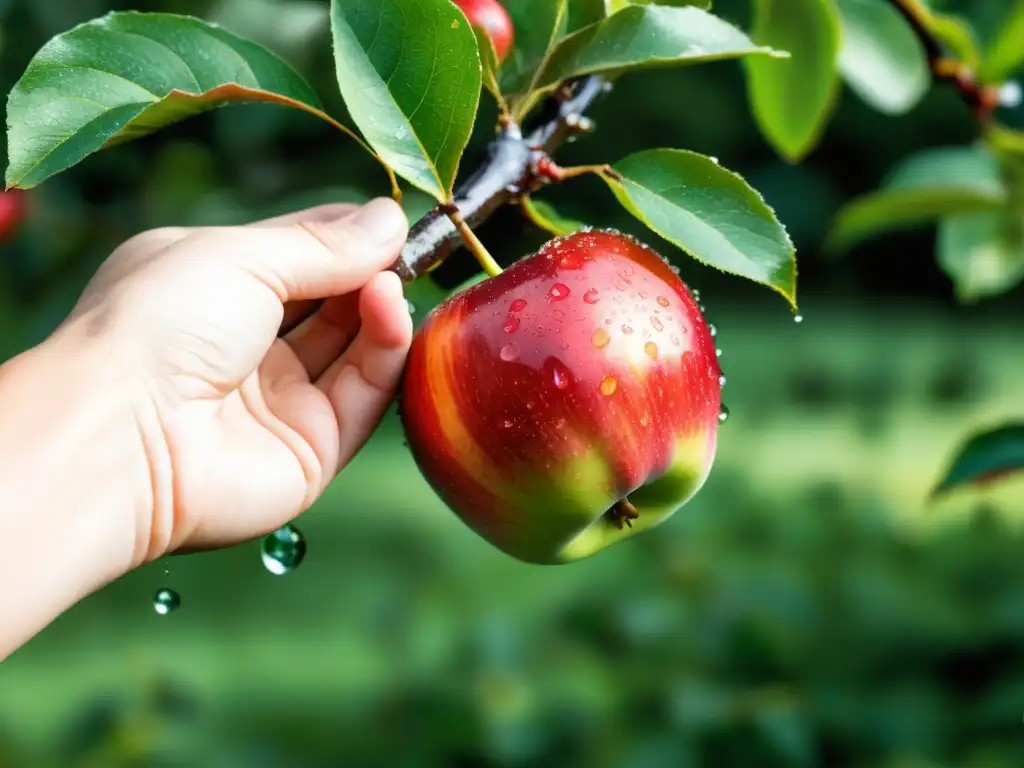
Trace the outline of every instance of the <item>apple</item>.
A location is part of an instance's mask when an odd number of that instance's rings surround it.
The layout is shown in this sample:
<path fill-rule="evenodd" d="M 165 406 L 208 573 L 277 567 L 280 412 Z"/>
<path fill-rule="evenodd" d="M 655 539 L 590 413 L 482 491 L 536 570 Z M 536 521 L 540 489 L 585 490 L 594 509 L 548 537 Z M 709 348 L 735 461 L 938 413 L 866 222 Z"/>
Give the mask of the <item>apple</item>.
<path fill-rule="evenodd" d="M 505 59 L 511 50 L 514 42 L 514 25 L 505 8 L 496 0 L 453 0 L 454 4 L 461 9 L 472 26 L 479 27 L 486 31 L 490 38 L 499 63 Z"/>
<path fill-rule="evenodd" d="M 540 251 L 445 301 L 428 314 L 413 340 L 400 393 L 402 421 L 414 460 L 433 490 L 473 530 L 507 554 L 526 562 L 550 564 L 579 560 L 663 522 L 696 494 L 708 477 L 715 455 L 721 403 L 720 369 L 712 336 L 695 298 L 667 262 L 647 246 L 619 232 L 593 230 L 549 241 Z"/>
<path fill-rule="evenodd" d="M 17 189 L 0 191 L 0 242 L 4 242 L 11 238 L 17 230 L 26 215 L 26 201 L 24 192 Z"/>

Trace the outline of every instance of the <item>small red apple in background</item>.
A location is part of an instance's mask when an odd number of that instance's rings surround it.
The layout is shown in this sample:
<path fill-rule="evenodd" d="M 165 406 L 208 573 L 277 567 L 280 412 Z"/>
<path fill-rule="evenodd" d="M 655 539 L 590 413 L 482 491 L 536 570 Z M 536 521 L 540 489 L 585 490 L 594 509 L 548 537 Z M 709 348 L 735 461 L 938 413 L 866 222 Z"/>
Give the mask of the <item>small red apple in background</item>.
<path fill-rule="evenodd" d="M 442 303 L 423 321 L 411 348 L 402 389 L 402 418 L 413 457 L 433 489 L 472 529 L 509 555 L 533 563 L 562 563 L 580 559 L 663 521 L 691 498 L 704 484 L 714 460 L 721 400 L 720 371 L 713 338 L 691 292 L 659 255 L 633 239 L 615 232 L 591 231 L 548 242 L 539 252 Z"/>
<path fill-rule="evenodd" d="M 513 47 L 514 39 L 514 28 L 513 23 L 504 7 L 496 0 L 453 0 L 454 4 L 462 10 L 472 26 L 480 27 L 486 31 L 490 37 L 499 63 L 505 59 Z"/>
<path fill-rule="evenodd" d="M 25 217 L 26 211 L 26 194 L 22 190 L 12 189 L 5 191 L 0 191 L 0 243 L 6 242 L 16 231 Z"/>

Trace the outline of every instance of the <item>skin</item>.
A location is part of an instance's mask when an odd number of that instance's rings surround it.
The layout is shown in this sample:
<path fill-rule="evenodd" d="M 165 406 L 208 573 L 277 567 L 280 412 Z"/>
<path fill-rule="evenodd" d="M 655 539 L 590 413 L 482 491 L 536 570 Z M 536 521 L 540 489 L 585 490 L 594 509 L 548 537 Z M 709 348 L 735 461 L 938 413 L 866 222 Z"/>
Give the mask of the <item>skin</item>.
<path fill-rule="evenodd" d="M 487 32 L 492 42 L 498 61 L 502 61 L 507 57 L 513 46 L 514 40 L 514 29 L 512 21 L 504 7 L 496 0 L 455 0 L 455 5 L 462 10 L 472 25 L 480 27 Z"/>
<path fill-rule="evenodd" d="M 658 255 L 633 240 L 615 233 L 589 232 L 549 243 L 537 254 L 444 303 L 426 319 L 410 350 L 402 394 L 402 415 L 411 449 L 423 474 L 446 503 L 474 530 L 510 555 L 533 563 L 558 563 L 579 559 L 660 523 L 691 498 L 703 484 L 714 460 L 721 392 L 719 367 L 712 336 L 689 290 Z M 628 498 L 635 508 L 624 505 L 609 513 L 618 501 Z"/>
<path fill-rule="evenodd" d="M 8 543 L 0 563 L 0 587 L 0 660 L 75 602 L 132 569 L 167 554 L 224 547 L 268 534 L 306 510 L 368 439 L 393 397 L 414 331 L 399 278 L 384 269 L 396 259 L 408 231 L 402 208 L 386 198 L 361 207 L 328 206 L 242 227 L 154 230 L 127 241 L 104 263 L 65 322 L 46 341 L 0 366 L 0 403 L 6 404 L 0 426 L 0 540 Z M 320 299 L 327 299 L 313 316 L 279 339 L 279 330 Z"/>

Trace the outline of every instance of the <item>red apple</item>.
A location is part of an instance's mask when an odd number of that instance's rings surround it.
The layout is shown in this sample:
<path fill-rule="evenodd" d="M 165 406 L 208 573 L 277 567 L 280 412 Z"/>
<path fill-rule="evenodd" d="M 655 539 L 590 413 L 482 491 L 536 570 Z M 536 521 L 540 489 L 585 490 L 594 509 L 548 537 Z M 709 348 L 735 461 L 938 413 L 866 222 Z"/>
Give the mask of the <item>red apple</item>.
<path fill-rule="evenodd" d="M 412 455 L 435 492 L 476 532 L 509 555 L 533 563 L 564 563 L 582 558 L 662 522 L 693 497 L 707 479 L 715 456 L 721 397 L 720 370 L 712 336 L 694 297 L 668 264 L 652 250 L 620 232 L 589 231 L 554 240 L 501 273 L 447 300 L 428 315 L 413 341 L 402 387 L 402 417 Z"/>
<path fill-rule="evenodd" d="M 25 216 L 26 210 L 25 193 L 17 188 L 5 191 L 0 191 L 0 242 L 7 241 L 17 230 Z"/>
<path fill-rule="evenodd" d="M 505 59 L 512 48 L 514 40 L 514 28 L 513 23 L 504 7 L 496 0 L 453 0 L 454 4 L 462 10 L 472 26 L 479 27 L 487 32 L 491 40 L 499 63 Z"/>

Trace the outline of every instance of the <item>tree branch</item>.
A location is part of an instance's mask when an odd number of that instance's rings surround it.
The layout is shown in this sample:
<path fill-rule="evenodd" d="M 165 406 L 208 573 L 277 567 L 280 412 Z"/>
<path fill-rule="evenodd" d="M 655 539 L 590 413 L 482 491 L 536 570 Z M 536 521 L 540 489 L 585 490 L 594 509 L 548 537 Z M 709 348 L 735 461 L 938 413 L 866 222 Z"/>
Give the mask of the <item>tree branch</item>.
<path fill-rule="evenodd" d="M 455 192 L 454 203 L 465 222 L 471 227 L 477 227 L 499 208 L 521 194 L 545 183 L 545 179 L 536 172 L 537 163 L 557 150 L 570 135 L 579 132 L 583 115 L 601 93 L 609 89 L 610 83 L 598 76 L 589 76 L 559 89 L 542 108 L 539 126 L 524 137 L 516 124 L 504 129 L 488 147 L 488 159 Z M 407 283 L 422 276 L 464 244 L 444 205 L 437 206 L 412 226 L 407 242 L 399 258 L 390 268 Z"/>
<path fill-rule="evenodd" d="M 949 83 L 958 91 L 962 99 L 973 111 L 979 122 L 985 123 L 1000 103 L 999 89 L 993 86 L 980 84 L 973 69 L 965 63 L 948 56 L 942 44 L 932 31 L 928 22 L 928 10 L 921 5 L 918 0 L 890 0 L 890 3 L 908 23 L 923 47 L 934 80 Z"/>

